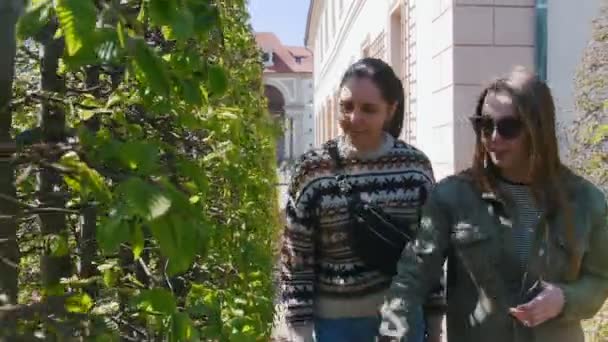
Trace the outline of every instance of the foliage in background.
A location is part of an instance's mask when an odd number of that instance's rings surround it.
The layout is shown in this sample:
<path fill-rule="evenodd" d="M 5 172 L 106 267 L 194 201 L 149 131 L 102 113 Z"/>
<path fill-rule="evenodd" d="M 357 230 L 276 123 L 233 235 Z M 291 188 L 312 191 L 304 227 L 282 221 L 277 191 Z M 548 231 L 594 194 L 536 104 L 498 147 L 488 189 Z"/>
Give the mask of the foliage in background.
<path fill-rule="evenodd" d="M 576 76 L 575 85 L 576 107 L 580 116 L 570 128 L 568 134 L 573 139 L 569 142 L 570 152 L 568 161 L 573 168 L 602 188 L 604 193 L 608 195 L 608 0 L 600 0 L 600 12 L 593 24 L 591 39 L 585 51 Z M 608 339 L 608 303 L 603 310 L 592 320 L 585 323 L 588 328 L 597 340 L 602 341 Z"/>
<path fill-rule="evenodd" d="M 20 41 L 13 98 L 13 130 L 18 142 L 18 199 L 24 208 L 36 208 L 40 205 L 33 175 L 44 169 L 60 173 L 65 183 L 53 191 L 65 200 L 65 208 L 44 208 L 66 216 L 68 234 L 41 234 L 39 217 L 46 214 L 34 211 L 22 214 L 18 236 L 21 258 L 19 307 L 4 308 L 15 317 L 23 318 L 16 331 L 0 332 L 45 340 L 64 340 L 71 337 L 93 336 L 104 342 L 121 338 L 142 341 L 163 340 L 266 341 L 272 314 L 272 249 L 278 227 L 274 146 L 277 130 L 266 111 L 259 54 L 248 24 L 245 0 L 33 0 L 17 26 Z M 68 256 L 72 267 L 57 287 L 45 287 L 40 279 L 40 251 L 55 257 Z M 56 71 L 57 79 L 66 85 L 53 92 L 40 87 L 42 66 L 52 57 L 40 58 L 38 53 L 54 42 L 63 44 Z M 65 139 L 50 143 L 40 125 L 39 107 L 50 104 L 66 117 Z M 87 225 L 96 227 L 95 236 L 83 239 Z M 91 275 L 81 271 L 86 263 L 95 269 Z"/>
<path fill-rule="evenodd" d="M 574 124 L 570 128 L 570 132 L 573 139 L 570 143 L 570 153 L 569 160 L 572 166 L 584 174 L 608 193 L 608 140 L 608 1 L 602 0 L 600 14 L 593 22 L 592 37 L 585 51 L 576 76 L 575 85 L 576 108 L 579 116 Z"/>

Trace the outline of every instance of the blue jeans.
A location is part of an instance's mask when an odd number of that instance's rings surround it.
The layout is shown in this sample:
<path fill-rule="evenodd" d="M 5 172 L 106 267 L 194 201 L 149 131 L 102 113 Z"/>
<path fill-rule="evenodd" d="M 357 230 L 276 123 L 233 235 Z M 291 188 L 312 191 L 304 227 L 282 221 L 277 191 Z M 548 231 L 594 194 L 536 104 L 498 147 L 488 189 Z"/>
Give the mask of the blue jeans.
<path fill-rule="evenodd" d="M 380 317 L 365 317 L 361 318 L 324 319 L 316 318 L 314 322 L 314 328 L 315 342 L 374 342 L 379 330 L 380 322 Z M 422 310 L 420 309 L 418 322 L 410 333 L 415 338 L 407 340 L 413 342 L 425 342 L 425 324 Z"/>

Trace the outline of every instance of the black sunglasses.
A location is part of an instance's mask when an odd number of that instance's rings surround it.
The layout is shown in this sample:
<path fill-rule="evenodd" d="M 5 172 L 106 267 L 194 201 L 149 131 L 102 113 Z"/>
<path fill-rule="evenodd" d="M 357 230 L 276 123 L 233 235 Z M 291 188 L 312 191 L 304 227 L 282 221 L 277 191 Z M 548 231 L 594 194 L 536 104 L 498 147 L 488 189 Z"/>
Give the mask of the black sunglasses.
<path fill-rule="evenodd" d="M 493 134 L 494 130 L 504 139 L 513 139 L 518 137 L 522 131 L 523 125 L 519 118 L 511 116 L 502 118 L 498 120 L 495 120 L 491 117 L 486 115 L 478 116 L 469 117 L 473 127 L 477 134 L 482 134 L 486 137 L 489 137 Z"/>

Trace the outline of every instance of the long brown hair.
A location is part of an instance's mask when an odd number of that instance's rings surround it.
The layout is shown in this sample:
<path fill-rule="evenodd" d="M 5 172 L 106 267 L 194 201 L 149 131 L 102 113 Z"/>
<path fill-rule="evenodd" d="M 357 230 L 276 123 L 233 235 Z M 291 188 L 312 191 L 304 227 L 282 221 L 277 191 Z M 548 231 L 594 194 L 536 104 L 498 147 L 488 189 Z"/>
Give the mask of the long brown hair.
<path fill-rule="evenodd" d="M 555 124 L 555 106 L 549 87 L 533 73 L 521 67 L 517 67 L 505 77 L 497 79 L 491 83 L 483 90 L 478 98 L 475 115 L 481 115 L 486 96 L 490 93 L 505 92 L 511 96 L 516 111 L 524 125 L 526 140 L 529 149 L 530 167 L 528 172 L 531 182 L 531 187 L 537 203 L 543 203 L 546 215 L 551 216 L 561 212 L 565 218 L 567 247 L 570 255 L 570 265 L 569 278 L 574 279 L 578 276 L 582 255 L 576 240 L 572 211 L 568 203 L 567 196 L 564 190 L 563 175 L 570 172 L 560 159 Z M 490 191 L 497 192 L 496 185 L 497 169 L 492 163 L 478 133 L 476 137 L 476 144 L 471 172 L 477 186 L 484 192 Z M 558 234 L 550 230 L 548 234 Z"/>

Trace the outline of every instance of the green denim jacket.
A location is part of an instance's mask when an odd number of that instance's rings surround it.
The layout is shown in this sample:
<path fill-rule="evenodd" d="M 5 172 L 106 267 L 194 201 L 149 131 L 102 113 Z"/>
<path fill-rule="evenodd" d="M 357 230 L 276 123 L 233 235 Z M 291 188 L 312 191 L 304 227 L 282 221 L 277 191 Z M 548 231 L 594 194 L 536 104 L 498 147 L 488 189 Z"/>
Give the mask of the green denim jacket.
<path fill-rule="evenodd" d="M 593 316 L 601 307 L 608 295 L 608 231 L 606 198 L 600 190 L 585 179 L 565 171 L 562 182 L 572 209 L 577 246 L 583 250 L 583 256 L 579 275 L 573 280 L 568 277 L 569 253 L 566 247 L 566 237 L 563 213 L 559 212 L 541 219 L 536 231 L 541 233 L 545 227 L 550 234 L 537 234 L 529 259 L 528 276 L 524 277 L 515 251 L 510 229 L 516 208 L 506 199 L 492 193 L 482 193 L 477 190 L 469 176 L 462 174 L 449 177 L 437 184 L 424 207 L 417 239 L 405 248 L 382 313 L 381 334 L 391 340 L 407 341 L 408 323 L 413 322 L 409 308 L 415 308 L 442 273 L 442 266 L 447 258 L 447 333 L 449 342 L 535 342 L 539 341 L 564 342 L 580 342 L 584 340 L 580 321 Z M 567 303 L 559 316 L 534 328 L 523 327 L 508 312 L 509 308 L 525 302 L 521 291 L 529 288 L 533 281 L 541 278 L 562 288 Z M 523 277 L 529 281 L 521 285 Z"/>

